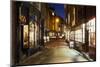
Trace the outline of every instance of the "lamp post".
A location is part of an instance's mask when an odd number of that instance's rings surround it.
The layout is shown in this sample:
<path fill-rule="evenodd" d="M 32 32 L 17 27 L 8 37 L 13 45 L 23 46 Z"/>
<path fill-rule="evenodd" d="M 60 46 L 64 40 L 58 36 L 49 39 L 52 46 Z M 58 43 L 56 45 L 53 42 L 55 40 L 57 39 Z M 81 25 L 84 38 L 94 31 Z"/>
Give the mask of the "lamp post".
<path fill-rule="evenodd" d="M 56 15 L 54 13 L 54 12 L 52 12 L 52 16 Z"/>
<path fill-rule="evenodd" d="M 58 33 L 59 29 L 59 22 L 60 20 L 57 16 L 55 19 L 55 28 L 57 32 L 56 31 L 56 35 L 58 38 L 58 34 L 59 32 Z M 61 26 L 60 25 L 60 27 L 61 27 Z"/>
<path fill-rule="evenodd" d="M 53 20 L 53 30 L 55 30 L 55 26 L 54 19 L 55 14 L 56 13 L 52 12 Z M 55 35 L 54 33 L 53 37 Z"/>

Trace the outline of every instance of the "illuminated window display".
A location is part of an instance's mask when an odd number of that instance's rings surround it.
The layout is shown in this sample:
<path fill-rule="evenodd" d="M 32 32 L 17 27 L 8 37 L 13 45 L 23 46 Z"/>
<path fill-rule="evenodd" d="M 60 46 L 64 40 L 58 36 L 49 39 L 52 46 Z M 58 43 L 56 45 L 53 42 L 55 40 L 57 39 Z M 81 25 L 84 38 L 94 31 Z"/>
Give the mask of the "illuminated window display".
<path fill-rule="evenodd" d="M 87 29 L 89 32 L 89 46 L 91 46 L 95 47 L 96 36 L 95 25 L 95 21 L 96 23 L 95 18 L 92 19 L 87 22 Z"/>
<path fill-rule="evenodd" d="M 82 42 L 85 43 L 85 24 L 82 24 L 82 34 L 83 32 L 82 37 Z"/>
<path fill-rule="evenodd" d="M 76 30 L 75 33 L 75 41 L 83 42 L 82 41 L 82 29 L 78 29 L 80 30 Z"/>
<path fill-rule="evenodd" d="M 74 40 L 74 31 L 71 31 L 70 34 L 70 39 L 73 40 Z"/>
<path fill-rule="evenodd" d="M 65 39 L 69 41 L 70 31 L 71 30 L 64 30 L 65 35 Z"/>
<path fill-rule="evenodd" d="M 24 48 L 28 48 L 28 25 L 24 25 L 24 31 L 23 29 L 24 33 L 23 31 L 24 41 L 23 39 L 24 43 Z"/>
<path fill-rule="evenodd" d="M 34 25 L 31 21 L 29 25 L 30 27 L 29 31 L 30 29 L 29 36 L 30 47 L 34 47 L 35 44 L 33 43 L 35 42 L 34 35 Z"/>
<path fill-rule="evenodd" d="M 19 17 L 18 15 L 19 19 L 20 27 L 20 32 L 23 32 L 21 33 L 20 34 L 21 37 L 19 38 L 21 39 L 20 42 L 21 47 L 25 55 L 26 53 L 28 55 L 29 52 L 28 51 L 32 50 L 30 51 L 35 50 L 36 47 L 37 49 L 39 42 L 40 44 L 40 40 L 39 40 L 41 37 L 40 38 L 41 34 L 40 32 L 39 34 L 40 30 L 39 26 L 38 22 L 39 22 L 38 18 L 40 15 L 34 13 L 39 13 L 39 11 L 33 7 L 31 6 L 29 9 L 27 5 L 24 4 L 26 3 L 21 3 L 21 5 L 19 7 Z"/>
<path fill-rule="evenodd" d="M 75 41 L 79 41 L 80 42 L 85 43 L 85 24 L 81 24 L 79 29 L 77 30 L 75 30 Z"/>
<path fill-rule="evenodd" d="M 24 47 L 28 47 L 28 44 L 30 48 L 32 48 L 36 46 L 38 37 L 37 31 L 38 33 L 37 28 L 37 27 L 36 23 L 29 22 L 31 23 L 28 25 L 24 25 L 24 29 L 23 32 L 24 30 L 23 35 L 24 43 Z M 29 31 L 28 29 L 29 27 Z M 28 41 L 29 41 L 29 42 L 28 43 Z"/>

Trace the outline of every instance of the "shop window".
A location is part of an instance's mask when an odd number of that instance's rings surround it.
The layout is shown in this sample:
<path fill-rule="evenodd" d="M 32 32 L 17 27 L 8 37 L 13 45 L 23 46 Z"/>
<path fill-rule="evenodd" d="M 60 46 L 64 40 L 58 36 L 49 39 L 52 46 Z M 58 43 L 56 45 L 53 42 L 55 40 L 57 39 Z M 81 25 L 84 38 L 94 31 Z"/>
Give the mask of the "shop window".
<path fill-rule="evenodd" d="M 79 29 L 75 31 L 75 41 L 83 42 L 81 41 L 83 41 L 82 36 L 82 29 Z"/>
<path fill-rule="evenodd" d="M 70 35 L 70 39 L 73 40 L 74 40 L 74 31 L 71 31 Z"/>
<path fill-rule="evenodd" d="M 75 41 L 82 42 L 80 43 L 85 43 L 85 24 L 81 24 L 77 30 L 75 30 Z"/>
<path fill-rule="evenodd" d="M 30 45 L 29 43 L 30 47 L 31 48 L 36 47 L 37 43 L 37 26 L 36 22 L 32 22 L 32 20 L 29 25 L 29 41 Z"/>
<path fill-rule="evenodd" d="M 24 48 L 28 48 L 28 42 L 29 44 L 28 39 L 28 25 L 24 25 L 24 29 L 23 32 L 24 30 L 23 35 L 24 35 L 23 37 L 24 39 L 23 38 L 24 44 Z"/>
<path fill-rule="evenodd" d="M 31 49 L 33 46 L 34 48 L 34 23 L 33 25 L 32 20 L 29 25 L 29 41 Z"/>
<path fill-rule="evenodd" d="M 96 38 L 96 34 L 95 25 L 96 21 L 95 23 L 95 18 L 92 19 L 87 22 L 87 28 L 86 28 L 89 32 L 89 46 L 91 46 L 95 47 L 96 43 L 95 45 Z"/>
<path fill-rule="evenodd" d="M 82 42 L 85 43 L 85 24 L 82 24 Z"/>

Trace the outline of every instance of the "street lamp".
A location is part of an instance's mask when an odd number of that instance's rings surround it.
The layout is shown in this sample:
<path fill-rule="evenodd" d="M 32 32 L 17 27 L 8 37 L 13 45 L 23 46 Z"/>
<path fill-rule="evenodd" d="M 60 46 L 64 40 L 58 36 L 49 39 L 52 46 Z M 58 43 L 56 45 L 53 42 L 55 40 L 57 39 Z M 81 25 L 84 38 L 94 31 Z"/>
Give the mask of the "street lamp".
<path fill-rule="evenodd" d="M 53 17 L 54 16 L 54 12 L 52 12 Z"/>
<path fill-rule="evenodd" d="M 54 17 L 55 13 L 53 12 L 52 11 L 53 23 L 53 30 L 55 30 L 55 22 Z"/>
<path fill-rule="evenodd" d="M 56 18 L 55 21 L 58 22 L 59 22 L 59 18 Z"/>
<path fill-rule="evenodd" d="M 55 13 L 53 12 L 52 11 L 53 23 L 53 30 L 55 30 L 55 19 L 54 21 L 55 18 L 54 17 Z"/>

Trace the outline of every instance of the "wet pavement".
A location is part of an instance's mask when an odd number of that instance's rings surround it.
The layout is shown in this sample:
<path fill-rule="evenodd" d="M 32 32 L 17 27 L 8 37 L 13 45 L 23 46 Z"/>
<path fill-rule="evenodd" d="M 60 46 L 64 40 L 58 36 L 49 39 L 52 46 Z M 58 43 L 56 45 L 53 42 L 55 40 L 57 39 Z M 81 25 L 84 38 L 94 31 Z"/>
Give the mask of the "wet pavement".
<path fill-rule="evenodd" d="M 64 63 L 73 62 L 88 61 L 87 59 L 83 57 L 81 53 L 73 49 L 69 48 L 67 43 L 63 40 L 61 39 L 57 39 L 59 40 L 55 40 L 51 42 L 46 43 L 45 46 L 46 44 L 45 48 L 46 49 L 44 49 L 41 51 L 40 51 L 26 59 L 22 62 L 21 63 L 22 65 L 31 64 L 42 64 L 57 63 Z"/>

